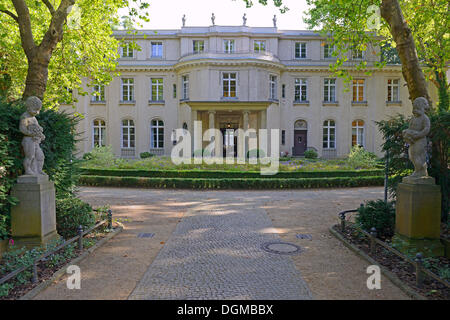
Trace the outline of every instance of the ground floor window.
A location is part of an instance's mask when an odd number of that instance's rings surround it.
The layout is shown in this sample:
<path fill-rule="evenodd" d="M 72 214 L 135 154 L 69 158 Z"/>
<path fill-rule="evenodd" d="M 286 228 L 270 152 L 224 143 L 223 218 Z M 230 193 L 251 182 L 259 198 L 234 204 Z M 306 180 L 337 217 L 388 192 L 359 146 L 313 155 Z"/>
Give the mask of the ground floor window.
<path fill-rule="evenodd" d="M 325 120 L 323 124 L 323 148 L 326 149 L 335 149 L 336 147 L 336 129 L 335 122 L 332 120 Z"/>
<path fill-rule="evenodd" d="M 155 119 L 151 121 L 151 148 L 164 148 L 164 122 L 159 119 Z"/>
<path fill-rule="evenodd" d="M 121 147 L 124 148 L 135 148 L 135 128 L 134 121 L 129 119 L 127 119 L 122 121 L 122 143 Z"/>
<path fill-rule="evenodd" d="M 93 135 L 92 139 L 94 147 L 99 146 L 97 147 L 105 146 L 105 134 L 106 128 L 105 121 L 99 119 L 95 119 L 93 122 Z"/>
<path fill-rule="evenodd" d="M 352 122 L 352 146 L 357 145 L 364 147 L 364 121 L 362 120 L 356 120 Z"/>

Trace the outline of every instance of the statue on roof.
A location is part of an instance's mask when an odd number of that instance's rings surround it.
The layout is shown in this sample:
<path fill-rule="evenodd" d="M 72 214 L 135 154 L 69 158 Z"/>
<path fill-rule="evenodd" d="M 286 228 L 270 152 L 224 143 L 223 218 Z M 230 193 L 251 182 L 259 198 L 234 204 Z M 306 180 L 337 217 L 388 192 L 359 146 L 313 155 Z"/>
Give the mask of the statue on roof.
<path fill-rule="evenodd" d="M 211 17 L 212 25 L 215 26 L 215 16 L 213 12 Z"/>

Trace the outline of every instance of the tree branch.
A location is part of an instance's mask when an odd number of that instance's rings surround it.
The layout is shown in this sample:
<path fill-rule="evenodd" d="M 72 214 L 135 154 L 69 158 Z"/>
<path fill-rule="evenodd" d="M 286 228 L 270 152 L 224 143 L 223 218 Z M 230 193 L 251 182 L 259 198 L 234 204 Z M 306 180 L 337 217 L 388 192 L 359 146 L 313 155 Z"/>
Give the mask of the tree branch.
<path fill-rule="evenodd" d="M 19 22 L 18 18 L 15 14 L 8 10 L 0 10 L 0 12 L 2 12 L 8 15 L 14 19 L 17 23 Z"/>
<path fill-rule="evenodd" d="M 49 1 L 50 0 L 42 0 L 42 2 L 46 5 L 50 12 L 52 16 L 53 16 L 53 15 L 55 12 L 55 10 L 53 6 Z"/>
<path fill-rule="evenodd" d="M 17 13 L 19 28 L 21 38 L 22 46 L 28 59 L 31 60 L 34 54 L 36 47 L 34 40 L 31 26 L 31 22 L 29 10 L 24 0 L 12 0 L 14 6 Z"/>

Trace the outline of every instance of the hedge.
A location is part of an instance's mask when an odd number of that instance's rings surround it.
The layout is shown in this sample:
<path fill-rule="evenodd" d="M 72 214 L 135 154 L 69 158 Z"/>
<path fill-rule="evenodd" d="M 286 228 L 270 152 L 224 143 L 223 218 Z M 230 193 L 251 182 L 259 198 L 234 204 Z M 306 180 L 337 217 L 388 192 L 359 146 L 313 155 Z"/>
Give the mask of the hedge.
<path fill-rule="evenodd" d="M 236 171 L 182 170 L 147 170 L 125 169 L 91 169 L 85 168 L 81 171 L 83 175 L 98 176 L 109 176 L 132 177 L 169 178 L 201 178 L 208 179 L 249 178 L 279 179 L 304 178 L 320 178 L 343 177 L 379 176 L 384 174 L 384 170 L 365 170 L 343 171 L 310 171 L 306 172 L 298 171 L 289 172 L 285 171 L 278 172 L 276 175 L 266 176 L 262 176 L 259 171 Z"/>
<path fill-rule="evenodd" d="M 384 179 L 380 176 L 343 177 L 321 178 L 300 178 L 296 179 L 290 178 L 286 179 L 272 178 L 267 179 L 263 178 L 245 179 L 229 178 L 215 179 L 193 178 L 157 178 L 135 177 L 99 176 L 85 175 L 80 178 L 80 184 L 87 186 L 135 187 L 144 188 L 169 188 L 192 189 L 290 189 L 313 188 L 346 187 L 377 186 L 383 185 Z"/>

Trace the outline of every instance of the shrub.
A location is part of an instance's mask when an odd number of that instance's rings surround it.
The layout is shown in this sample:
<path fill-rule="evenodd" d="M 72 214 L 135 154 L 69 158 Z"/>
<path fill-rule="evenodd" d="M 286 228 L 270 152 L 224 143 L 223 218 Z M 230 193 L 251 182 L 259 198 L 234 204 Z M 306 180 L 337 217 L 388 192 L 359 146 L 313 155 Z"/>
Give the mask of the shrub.
<path fill-rule="evenodd" d="M 393 202 L 388 202 L 386 203 L 382 200 L 378 200 L 374 201 L 368 201 L 362 206 L 358 210 L 355 221 L 363 230 L 370 231 L 370 229 L 374 227 L 376 228 L 378 237 L 386 237 L 390 238 L 394 235 L 395 221 L 395 208 Z"/>
<path fill-rule="evenodd" d="M 77 198 L 73 197 L 68 197 L 64 199 L 56 199 L 56 215 L 57 229 L 58 233 L 66 239 L 77 235 L 77 228 L 81 225 L 84 230 L 94 225 L 96 220 L 95 215 L 92 208 L 89 204 L 84 202 Z"/>
<path fill-rule="evenodd" d="M 317 152 L 315 150 L 311 149 L 307 150 L 304 153 L 305 158 L 310 159 L 316 159 L 318 156 Z"/>
<path fill-rule="evenodd" d="M 155 156 L 149 152 L 143 152 L 141 153 L 140 154 L 140 158 L 143 159 L 149 158 Z"/>
<path fill-rule="evenodd" d="M 377 156 L 373 153 L 367 151 L 362 147 L 358 145 L 354 145 L 356 146 L 353 146 L 350 152 L 348 157 L 348 161 L 351 166 L 355 168 L 371 168 L 377 165 Z"/>
<path fill-rule="evenodd" d="M 87 161 L 88 165 L 92 166 L 109 167 L 113 165 L 114 165 L 116 158 L 113 152 L 112 151 L 112 147 L 110 146 L 96 146 L 89 152 L 87 157 L 88 159 Z"/>

